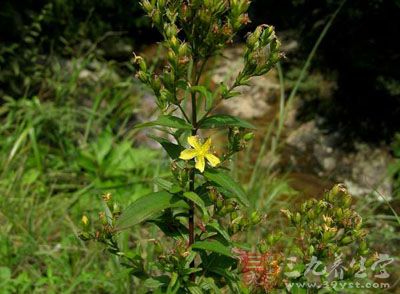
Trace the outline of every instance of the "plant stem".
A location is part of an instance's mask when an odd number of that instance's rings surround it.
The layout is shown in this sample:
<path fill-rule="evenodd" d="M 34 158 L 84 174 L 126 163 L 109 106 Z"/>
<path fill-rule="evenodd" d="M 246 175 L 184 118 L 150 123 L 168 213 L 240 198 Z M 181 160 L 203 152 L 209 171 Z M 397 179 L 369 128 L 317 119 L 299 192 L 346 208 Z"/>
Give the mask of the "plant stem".
<path fill-rule="evenodd" d="M 195 241 L 194 224 L 194 220 L 195 206 L 193 201 L 189 201 L 189 246 L 191 246 Z M 192 117 L 192 131 L 191 133 L 194 137 L 197 133 L 197 111 L 196 98 L 196 94 L 194 91 L 191 95 Z M 194 192 L 195 188 L 195 170 L 193 167 L 190 171 L 189 191 Z M 195 274 L 190 274 L 190 280 L 193 281 L 195 280 Z M 199 80 L 199 76 L 202 74 L 199 71 L 198 76 L 195 80 L 197 85 Z M 197 62 L 198 61 L 194 60 L 194 71 L 196 71 Z M 193 268 L 195 265 L 193 260 L 190 266 Z"/>

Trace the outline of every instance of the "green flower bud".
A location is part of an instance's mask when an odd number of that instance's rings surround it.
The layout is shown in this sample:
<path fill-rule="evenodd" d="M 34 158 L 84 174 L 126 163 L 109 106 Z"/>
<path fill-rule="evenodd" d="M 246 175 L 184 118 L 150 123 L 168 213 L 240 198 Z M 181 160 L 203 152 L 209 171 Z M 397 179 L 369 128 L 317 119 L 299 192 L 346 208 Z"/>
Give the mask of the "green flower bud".
<path fill-rule="evenodd" d="M 368 258 L 367 259 L 365 262 L 365 266 L 368 268 L 372 266 L 378 259 L 378 255 L 376 252 L 375 254 Z"/>
<path fill-rule="evenodd" d="M 180 43 L 178 39 L 174 36 L 172 36 L 169 40 L 169 44 L 174 52 L 178 52 L 180 45 Z"/>
<path fill-rule="evenodd" d="M 165 6 L 165 0 L 157 0 L 157 4 L 159 9 L 163 9 Z"/>
<path fill-rule="evenodd" d="M 316 215 L 314 210 L 312 209 L 310 209 L 307 213 L 307 215 L 308 219 L 313 220 L 315 219 Z"/>
<path fill-rule="evenodd" d="M 315 251 L 315 249 L 313 245 L 310 245 L 308 249 L 308 253 L 311 257 L 314 253 Z"/>
<path fill-rule="evenodd" d="M 157 239 L 154 243 L 154 253 L 157 255 L 159 255 L 163 253 L 163 249 L 160 242 Z"/>
<path fill-rule="evenodd" d="M 267 242 L 263 241 L 262 242 L 258 244 L 258 248 L 261 253 L 264 254 L 267 252 L 268 252 L 269 248 L 269 246 L 265 243 Z"/>
<path fill-rule="evenodd" d="M 218 209 L 221 209 L 222 208 L 224 203 L 222 197 L 218 197 L 216 201 L 216 205 Z"/>
<path fill-rule="evenodd" d="M 343 205 L 345 208 L 349 208 L 351 206 L 352 202 L 352 197 L 348 194 L 346 194 L 343 199 Z"/>
<path fill-rule="evenodd" d="M 148 82 L 148 76 L 145 72 L 141 71 L 138 71 L 136 75 L 136 76 L 141 82 L 146 83 Z"/>
<path fill-rule="evenodd" d="M 188 44 L 189 43 L 182 43 L 179 48 L 178 52 L 178 56 L 181 57 L 188 56 L 190 53 L 190 48 Z"/>
<path fill-rule="evenodd" d="M 156 74 L 151 81 L 151 86 L 153 90 L 155 93 L 159 93 L 159 92 L 161 88 L 161 81 L 160 79 Z"/>
<path fill-rule="evenodd" d="M 353 240 L 351 236 L 348 236 L 344 237 L 341 241 L 341 242 L 343 245 L 347 245 L 353 242 Z"/>
<path fill-rule="evenodd" d="M 292 221 L 292 216 L 293 218 L 292 212 L 291 214 L 290 210 L 286 209 L 281 209 L 280 211 L 287 217 L 289 221 Z"/>
<path fill-rule="evenodd" d="M 341 220 L 342 220 L 344 215 L 343 210 L 342 208 L 337 208 L 335 211 L 335 213 L 338 219 Z"/>
<path fill-rule="evenodd" d="M 151 15 L 152 20 L 155 25 L 157 26 L 161 26 L 162 24 L 162 18 L 161 14 L 159 10 L 154 10 Z"/>
<path fill-rule="evenodd" d="M 178 60 L 176 55 L 174 51 L 173 50 L 169 50 L 167 54 L 167 58 L 169 62 L 172 66 L 173 67 L 175 68 L 177 66 Z"/>
<path fill-rule="evenodd" d="M 243 139 L 247 142 L 248 142 L 254 139 L 255 136 L 254 133 L 250 132 L 248 133 L 246 133 L 243 137 Z"/>
<path fill-rule="evenodd" d="M 367 244 L 365 240 L 361 241 L 361 242 L 359 246 L 359 253 L 362 255 L 366 255 L 369 251 Z"/>
<path fill-rule="evenodd" d="M 141 3 L 141 5 L 145 11 L 149 14 L 151 13 L 154 8 L 150 2 L 151 1 L 146 0 L 142 0 Z"/>
<path fill-rule="evenodd" d="M 230 219 L 233 220 L 237 218 L 238 218 L 238 212 L 236 211 L 234 211 L 230 213 Z"/>
<path fill-rule="evenodd" d="M 216 201 L 218 197 L 218 193 L 215 188 L 211 187 L 209 190 L 209 197 L 212 202 L 215 202 Z"/>
<path fill-rule="evenodd" d="M 298 212 L 297 212 L 294 218 L 294 223 L 296 224 L 300 224 L 301 220 L 301 214 Z"/>
<path fill-rule="evenodd" d="M 261 220 L 261 217 L 257 211 L 253 211 L 255 212 L 252 212 L 250 219 L 251 219 L 251 223 L 254 225 L 258 224 Z"/>
<path fill-rule="evenodd" d="M 258 42 L 262 32 L 263 28 L 262 26 L 258 26 L 253 33 L 250 33 L 247 38 L 246 43 L 247 47 L 250 49 L 254 49 L 256 46 L 257 42 Z"/>
<path fill-rule="evenodd" d="M 266 26 L 268 27 L 264 29 L 260 37 L 262 46 L 265 46 L 271 42 L 272 40 L 271 36 L 274 37 L 276 37 L 272 34 L 274 33 L 274 29 L 273 26 Z"/>
<path fill-rule="evenodd" d="M 171 39 L 172 37 L 177 35 L 178 34 L 178 30 L 175 24 L 165 24 L 164 28 L 165 34 L 168 39 Z"/>
<path fill-rule="evenodd" d="M 87 232 L 83 232 L 79 234 L 79 238 L 84 241 L 87 241 L 91 239 L 90 234 Z"/>

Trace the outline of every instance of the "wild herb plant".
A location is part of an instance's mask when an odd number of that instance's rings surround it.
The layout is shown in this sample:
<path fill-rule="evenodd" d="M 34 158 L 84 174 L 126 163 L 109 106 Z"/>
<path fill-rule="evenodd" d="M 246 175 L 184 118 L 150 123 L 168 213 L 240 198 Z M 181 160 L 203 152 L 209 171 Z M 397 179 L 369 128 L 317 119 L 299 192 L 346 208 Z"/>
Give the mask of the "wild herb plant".
<path fill-rule="evenodd" d="M 303 279 L 305 265 L 315 255 L 322 258 L 331 257 L 350 244 L 360 240 L 360 254 L 366 254 L 368 250 L 363 239 L 365 232 L 361 230 L 361 218 L 350 208 L 351 196 L 340 185 L 328 193 L 325 200 L 309 200 L 303 204 L 300 212 L 283 211 L 295 228 L 294 234 L 278 232 L 272 233 L 257 244 L 262 264 L 251 282 L 241 276 L 247 267 L 249 246 L 240 240 L 240 233 L 266 220 L 258 211 L 251 211 L 245 190 L 230 176 L 228 163 L 233 156 L 244 149 L 254 135 L 248 130 L 254 128 L 251 124 L 237 117 L 225 114 L 212 114 L 219 104 L 238 95 L 237 87 L 248 85 L 250 78 L 266 74 L 281 58 L 280 45 L 272 26 L 260 25 L 247 36 L 244 54 L 244 66 L 232 84 L 222 83 L 212 88 L 201 83 L 203 73 L 209 60 L 232 42 L 238 31 L 250 21 L 246 12 L 250 4 L 248 0 L 221 1 L 217 0 L 196 1 L 174 0 L 143 0 L 141 4 L 162 36 L 167 58 L 166 63 L 160 72 L 152 71 L 143 58 L 136 55 L 134 60 L 138 70 L 137 78 L 152 89 L 161 114 L 157 120 L 136 126 L 149 127 L 164 131 L 165 137 L 151 136 L 163 147 L 170 158 L 171 176 L 155 179 L 157 191 L 138 199 L 122 212 L 109 193 L 103 196 L 105 212 L 100 214 L 102 225 L 95 232 L 91 232 L 91 221 L 86 215 L 81 219 L 85 227 L 80 237 L 85 240 L 93 239 L 106 244 L 110 252 L 120 257 L 135 277 L 141 280 L 141 284 L 155 293 L 219 293 L 228 287 L 232 293 L 245 293 L 283 288 L 289 281 Z M 120 248 L 117 236 L 119 232 L 145 222 L 151 223 L 159 227 L 162 232 L 159 239 L 152 240 L 146 245 L 154 247 L 153 260 L 145 260 L 139 246 L 134 252 Z M 284 256 L 288 253 L 301 257 L 299 275 L 288 278 L 284 275 Z M 225 133 L 224 148 L 218 154 L 213 151 L 213 131 L 204 131 L 209 129 Z M 279 240 L 294 240 L 282 246 L 276 246 Z"/>

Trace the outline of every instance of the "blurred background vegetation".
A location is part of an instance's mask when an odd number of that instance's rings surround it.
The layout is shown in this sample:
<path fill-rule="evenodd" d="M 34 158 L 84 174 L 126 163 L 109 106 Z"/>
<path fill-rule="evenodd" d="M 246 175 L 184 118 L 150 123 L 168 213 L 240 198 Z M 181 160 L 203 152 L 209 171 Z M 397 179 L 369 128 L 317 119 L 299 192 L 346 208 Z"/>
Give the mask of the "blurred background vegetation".
<path fill-rule="evenodd" d="M 162 61 L 162 52 L 155 43 L 161 39 L 144 16 L 137 0 L 86 0 L 18 1 L 2 0 L 0 7 L 0 293 L 67 293 L 80 291 L 98 293 L 130 293 L 136 282 L 116 259 L 110 259 L 99 245 L 82 243 L 77 237 L 83 212 L 94 217 L 101 207 L 100 196 L 108 191 L 124 206 L 155 188 L 152 179 L 166 172 L 168 163 L 162 152 L 144 134 L 133 129 L 134 123 L 150 118 L 154 110 L 151 93 L 135 80 L 131 60 L 133 51 L 144 52 L 157 67 Z M 272 224 L 282 225 L 279 210 L 303 196 L 316 197 L 336 181 L 344 181 L 358 197 L 355 204 L 371 231 L 370 242 L 375 250 L 398 258 L 394 267 L 398 269 L 400 213 L 400 134 L 400 106 L 399 43 L 396 39 L 400 28 L 398 0 L 346 1 L 320 45 L 304 80 L 300 84 L 282 136 L 276 135 L 276 128 L 271 131 L 275 136 L 269 137 L 272 123 L 264 114 L 250 116 L 260 128 L 257 138 L 248 156 L 231 164 L 244 167 L 237 175 L 252 194 L 254 206 L 268 213 Z M 274 25 L 285 46 L 286 59 L 281 66 L 284 78 L 276 83 L 288 93 L 294 89 L 306 60 L 331 15 L 338 7 L 338 1 L 270 0 L 254 0 L 250 10 L 251 28 L 265 22 Z M 152 256 L 152 249 L 145 241 L 155 236 L 151 226 L 121 234 L 121 243 L 130 248 L 144 248 L 148 256 Z M 274 95 L 260 94 L 262 100 L 276 106 Z M 392 270 L 392 292 L 396 291 L 399 274 Z M 221 63 L 215 60 L 208 78 Z M 242 33 L 234 46 L 239 46 L 246 32 Z M 269 232 L 265 227 L 259 232 L 261 236 Z M 275 138 L 270 142 L 262 138 Z"/>

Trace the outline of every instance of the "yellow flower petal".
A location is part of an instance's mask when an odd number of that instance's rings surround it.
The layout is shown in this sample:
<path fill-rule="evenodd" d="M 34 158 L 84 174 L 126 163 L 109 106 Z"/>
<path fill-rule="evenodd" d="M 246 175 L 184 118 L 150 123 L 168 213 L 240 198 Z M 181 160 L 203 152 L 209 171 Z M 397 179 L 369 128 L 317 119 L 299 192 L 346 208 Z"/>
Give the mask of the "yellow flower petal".
<path fill-rule="evenodd" d="M 185 160 L 190 160 L 194 158 L 197 154 L 197 151 L 193 149 L 187 149 L 182 151 L 179 158 Z"/>
<path fill-rule="evenodd" d="M 209 153 L 205 155 L 206 158 L 212 167 L 214 167 L 218 165 L 219 163 L 220 165 L 220 159 L 214 155 L 210 153 Z"/>
<path fill-rule="evenodd" d="M 196 158 L 196 162 L 195 166 L 200 172 L 204 172 L 205 166 L 205 160 L 204 156 L 197 156 Z"/>
<path fill-rule="evenodd" d="M 201 146 L 203 152 L 206 153 L 208 152 L 211 147 L 211 138 L 208 138 L 205 143 Z"/>
<path fill-rule="evenodd" d="M 198 137 L 196 136 L 189 136 L 187 139 L 188 142 L 190 146 L 191 146 L 195 149 L 200 149 L 201 147 L 201 145 Z"/>

